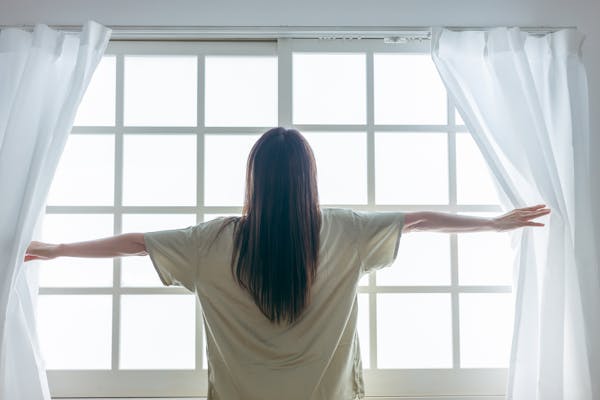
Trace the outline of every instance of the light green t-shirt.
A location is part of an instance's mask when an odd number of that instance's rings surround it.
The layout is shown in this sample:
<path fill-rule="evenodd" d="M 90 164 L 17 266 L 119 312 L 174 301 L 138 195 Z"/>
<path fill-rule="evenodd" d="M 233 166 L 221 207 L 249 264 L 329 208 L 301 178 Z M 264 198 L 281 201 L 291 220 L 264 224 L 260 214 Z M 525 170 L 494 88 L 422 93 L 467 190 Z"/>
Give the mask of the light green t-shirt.
<path fill-rule="evenodd" d="M 240 287 L 233 278 L 230 267 L 233 244 L 233 224 L 229 224 L 213 242 L 224 219 L 220 218 L 185 228 L 150 232 L 144 234 L 146 249 L 164 285 L 181 285 L 198 295 L 206 328 L 208 364 L 208 400 L 340 400 L 363 399 L 364 391 L 360 351 L 357 333 L 357 285 L 363 274 L 392 264 L 396 257 L 404 219 L 403 212 L 360 212 L 347 209 L 322 208 L 319 261 L 316 279 L 311 289 L 311 302 L 300 317 L 291 325 L 271 323 L 256 306 L 250 293 Z"/>

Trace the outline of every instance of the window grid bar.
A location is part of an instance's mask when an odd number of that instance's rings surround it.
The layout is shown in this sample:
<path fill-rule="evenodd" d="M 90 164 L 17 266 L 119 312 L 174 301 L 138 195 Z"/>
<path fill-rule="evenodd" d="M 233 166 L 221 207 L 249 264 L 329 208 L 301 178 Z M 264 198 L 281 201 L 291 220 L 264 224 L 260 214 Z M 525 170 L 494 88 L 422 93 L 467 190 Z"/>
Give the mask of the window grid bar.
<path fill-rule="evenodd" d="M 115 121 L 115 156 L 114 160 L 115 164 L 114 169 L 114 199 L 115 211 L 113 215 L 114 221 L 114 233 L 118 234 L 122 232 L 122 213 L 118 211 L 122 203 L 123 183 L 123 135 L 121 130 L 119 129 L 123 124 L 124 84 L 124 56 L 118 55 L 116 58 L 116 76 Z M 111 370 L 118 370 L 120 361 L 120 336 L 121 296 L 119 290 L 120 288 L 122 257 L 114 257 L 113 262 L 112 323 L 113 325 L 111 347 Z"/>
<path fill-rule="evenodd" d="M 344 125 L 340 124 L 336 125 L 328 125 L 320 124 L 308 125 L 310 124 L 294 125 L 299 129 L 309 131 L 322 131 L 326 133 L 330 131 L 354 131 L 363 132 L 371 126 L 376 131 L 390 132 L 407 133 L 445 133 L 452 127 L 446 124 L 438 125 L 386 125 L 371 123 L 373 124 L 361 125 L 363 124 Z"/>
<path fill-rule="evenodd" d="M 149 55 L 168 56 L 213 55 L 220 56 L 230 55 L 269 56 L 275 55 L 274 41 L 245 41 L 241 42 L 211 41 L 204 42 L 196 41 L 151 41 L 128 40 L 126 41 L 110 41 L 104 54 L 108 55 L 145 56 Z"/>
<path fill-rule="evenodd" d="M 374 87 L 373 52 L 369 51 L 366 55 L 366 80 L 367 110 L 366 114 L 367 120 L 366 132 L 367 138 L 367 196 L 369 208 L 375 209 L 375 158 L 374 115 Z"/>
<path fill-rule="evenodd" d="M 444 133 L 450 130 L 458 132 L 469 132 L 463 125 L 443 124 L 445 125 L 379 125 L 374 124 L 354 124 L 350 125 L 342 124 L 331 125 L 325 124 L 293 124 L 293 127 L 301 131 L 318 131 L 326 133 L 331 132 L 363 132 L 371 127 L 376 131 L 395 132 L 400 133 Z M 158 134 L 162 135 L 167 134 L 188 134 L 192 135 L 197 133 L 198 126 L 183 127 L 179 126 L 120 126 L 122 132 L 128 134 L 142 134 L 147 135 Z M 262 133 L 273 127 L 269 126 L 262 127 L 252 126 L 203 126 L 203 129 L 209 134 L 236 135 L 245 134 L 250 135 Z M 71 133 L 76 134 L 110 134 L 114 132 L 114 126 L 73 126 Z M 286 116 L 282 114 L 279 124 L 281 126 L 292 126 L 291 120 L 288 120 Z M 289 121 L 289 123 L 283 124 L 284 121 Z M 289 96 L 291 103 L 291 94 Z M 283 112 L 292 112 L 283 110 Z"/>
<path fill-rule="evenodd" d="M 278 97 L 277 101 L 278 105 L 278 125 L 284 127 L 291 127 L 292 125 L 293 99 L 292 94 L 293 87 L 292 74 L 293 65 L 292 64 L 291 40 L 287 38 L 279 38 L 277 42 L 277 60 L 278 66 L 277 70 L 278 78 Z"/>
<path fill-rule="evenodd" d="M 451 294 L 451 314 L 452 336 L 452 362 L 454 370 L 460 368 L 460 328 L 458 292 L 453 290 Z M 452 206 L 456 206 L 457 202 L 457 190 L 456 149 L 455 132 L 449 131 L 447 135 L 448 143 L 448 161 L 449 183 L 449 201 Z M 456 234 L 452 232 L 449 236 L 450 244 L 450 256 L 451 278 L 451 284 L 453 289 L 458 286 L 458 270 L 457 241 Z M 448 125 L 454 127 L 455 123 L 453 108 L 449 95 L 447 95 L 447 117 Z"/>
<path fill-rule="evenodd" d="M 511 286 L 503 285 L 499 285 L 495 286 L 491 285 L 455 286 L 449 285 L 451 286 L 376 286 L 375 288 L 371 288 L 368 286 L 359 286 L 358 289 L 360 293 L 420 293 L 510 293 L 512 289 Z"/>
<path fill-rule="evenodd" d="M 203 128 L 205 119 L 204 116 L 205 107 L 204 109 L 205 98 L 204 94 L 205 84 L 205 55 L 197 55 L 197 99 L 196 148 L 196 223 L 204 222 L 204 132 Z M 203 338 L 203 333 L 204 327 L 200 303 L 196 297 L 195 308 L 195 326 L 196 330 L 195 341 L 195 371 L 201 371 L 203 364 L 203 349 L 205 346 Z"/>
<path fill-rule="evenodd" d="M 373 62 L 374 57 L 372 51 L 367 51 L 366 56 L 366 120 L 367 124 L 366 128 L 367 142 L 366 146 L 367 154 L 367 210 L 376 210 L 375 201 L 375 155 L 374 110 L 374 96 L 373 77 L 374 73 Z M 371 273 L 368 279 L 369 297 L 369 358 L 370 356 L 369 365 L 371 369 L 376 369 L 378 364 L 377 355 L 378 350 L 377 333 L 377 300 L 376 273 Z"/>
<path fill-rule="evenodd" d="M 460 292 L 466 292 L 466 290 L 461 290 L 458 284 L 458 257 L 457 234 L 454 233 L 450 235 L 451 278 L 451 281 L 453 289 L 451 293 L 452 311 L 452 324 L 453 360 L 453 369 L 460 369 L 460 319 L 459 296 Z M 510 287 L 506 288 L 498 286 L 493 289 L 494 290 L 512 291 Z M 481 292 L 488 293 L 492 293 L 491 289 L 488 289 Z"/>

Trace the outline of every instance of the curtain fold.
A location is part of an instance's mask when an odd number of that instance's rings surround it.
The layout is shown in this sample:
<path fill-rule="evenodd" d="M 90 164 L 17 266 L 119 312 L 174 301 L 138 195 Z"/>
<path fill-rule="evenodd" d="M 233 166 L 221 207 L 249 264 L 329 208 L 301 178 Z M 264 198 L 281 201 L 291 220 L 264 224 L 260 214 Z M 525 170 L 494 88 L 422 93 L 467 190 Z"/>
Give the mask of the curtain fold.
<path fill-rule="evenodd" d="M 40 355 L 35 319 L 35 306 L 38 288 L 37 277 L 37 261 L 23 263 L 25 251 L 31 240 L 39 236 L 47 194 L 75 117 L 78 105 L 107 46 L 111 30 L 95 22 L 87 21 L 80 34 L 69 34 L 55 30 L 43 24 L 36 25 L 32 33 L 11 28 L 0 31 L 0 190 L 2 197 L 0 204 L 0 305 L 0 400 L 22 399 L 33 400 L 50 398 L 43 360 Z"/>
<path fill-rule="evenodd" d="M 552 210 L 544 228 L 526 228 L 513 234 L 513 243 L 519 245 L 514 269 L 515 319 L 506 398 L 517 400 L 600 399 L 600 304 L 600 280 L 596 230 L 594 225 L 590 184 L 588 93 L 585 71 L 581 58 L 582 34 L 573 28 L 539 36 L 532 35 L 515 28 L 501 27 L 483 31 L 454 31 L 443 28 L 432 29 L 432 58 L 449 93 L 483 155 L 493 176 L 504 210 L 545 202 Z"/>

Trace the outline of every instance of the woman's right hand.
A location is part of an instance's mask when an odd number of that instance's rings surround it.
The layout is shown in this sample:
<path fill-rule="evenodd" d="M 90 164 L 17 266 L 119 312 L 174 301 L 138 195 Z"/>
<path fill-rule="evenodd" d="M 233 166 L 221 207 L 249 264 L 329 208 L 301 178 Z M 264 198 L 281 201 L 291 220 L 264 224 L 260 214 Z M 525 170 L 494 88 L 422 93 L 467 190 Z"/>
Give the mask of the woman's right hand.
<path fill-rule="evenodd" d="M 46 243 L 38 241 L 32 241 L 28 247 L 24 259 L 25 262 L 33 260 L 47 260 L 52 259 L 57 257 L 57 251 L 59 245 L 55 244 Z"/>
<path fill-rule="evenodd" d="M 548 214 L 552 211 L 548 208 L 544 204 L 515 209 L 498 217 L 492 218 L 494 229 L 498 231 L 505 231 L 523 227 L 533 226 L 534 227 L 544 226 L 544 224 L 539 222 L 534 222 L 533 220 Z"/>

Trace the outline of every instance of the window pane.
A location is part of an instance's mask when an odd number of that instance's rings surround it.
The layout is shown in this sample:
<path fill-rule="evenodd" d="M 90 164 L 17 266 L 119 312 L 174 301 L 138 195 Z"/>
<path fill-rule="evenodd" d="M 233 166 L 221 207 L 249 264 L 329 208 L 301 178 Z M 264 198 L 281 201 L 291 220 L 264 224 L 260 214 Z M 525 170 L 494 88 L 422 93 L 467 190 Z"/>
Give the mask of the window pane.
<path fill-rule="evenodd" d="M 61 157 L 49 191 L 47 205 L 112 205 L 114 200 L 114 135 L 70 134 Z"/>
<path fill-rule="evenodd" d="M 374 108 L 376 124 L 447 124 L 447 106 L 446 91 L 433 62 L 428 54 L 374 54 Z"/>
<path fill-rule="evenodd" d="M 40 264 L 39 282 L 41 287 L 100 287 L 113 286 L 113 260 L 109 258 L 60 257 L 50 260 L 46 260 Z M 52 243 L 69 243 L 97 239 L 113 235 L 113 214 L 45 214 L 42 224 L 41 241 Z"/>
<path fill-rule="evenodd" d="M 380 204 L 448 204 L 448 175 L 447 138 L 445 133 L 415 133 L 377 132 L 375 136 L 375 168 L 376 190 L 376 202 Z"/>
<path fill-rule="evenodd" d="M 463 233 L 457 235 L 458 247 L 459 284 L 464 285 L 512 285 L 513 260 L 514 254 L 512 250 L 510 232 L 478 232 L 476 233 Z M 486 217 L 490 217 L 498 215 L 498 213 L 465 213 L 468 215 Z"/>
<path fill-rule="evenodd" d="M 370 368 L 370 340 L 369 317 L 369 295 L 365 293 L 361 293 L 357 295 L 358 297 L 358 311 L 357 330 L 359 337 L 359 343 L 363 368 Z"/>
<path fill-rule="evenodd" d="M 378 285 L 450 285 L 450 243 L 448 234 L 434 233 L 419 233 L 401 237 L 397 258 L 393 265 L 376 272 Z"/>
<path fill-rule="evenodd" d="M 369 284 L 369 278 L 370 272 L 369 274 L 365 274 L 359 281 L 359 285 L 362 286 L 368 286 Z"/>
<path fill-rule="evenodd" d="M 123 197 L 123 205 L 149 205 L 189 206 L 196 205 L 196 135 L 139 135 L 124 135 Z"/>
<path fill-rule="evenodd" d="M 206 75 L 205 88 L 205 110 L 206 126 L 277 126 L 277 58 L 270 56 L 207 56 L 205 62 Z"/>
<path fill-rule="evenodd" d="M 456 133 L 456 156 L 457 178 L 457 197 L 458 203 L 465 204 L 501 204 L 493 181 L 493 177 L 490 172 L 488 166 L 475 142 L 469 133 Z"/>
<path fill-rule="evenodd" d="M 317 172 L 320 204 L 367 204 L 367 181 L 366 134 L 361 132 L 311 132 L 303 134 L 311 145 L 317 164 Z"/>
<path fill-rule="evenodd" d="M 205 189 L 204 193 L 206 206 L 239 206 L 243 205 L 247 158 L 253 145 L 259 137 L 258 135 L 205 135 Z"/>
<path fill-rule="evenodd" d="M 366 58 L 364 53 L 342 54 L 308 53 L 293 53 L 293 124 L 366 124 Z"/>
<path fill-rule="evenodd" d="M 484 368 L 488 367 L 499 368 L 507 368 L 509 363 L 513 321 L 513 297 L 511 293 L 496 293 L 490 294 L 468 293 L 461 293 L 459 297 L 460 309 L 460 332 L 461 368 Z"/>
<path fill-rule="evenodd" d="M 121 297 L 121 322 L 120 369 L 195 369 L 195 308 L 196 300 L 194 295 L 183 294 L 181 295 L 125 295 Z"/>
<path fill-rule="evenodd" d="M 115 122 L 116 76 L 116 56 L 104 56 L 98 65 L 94 73 L 87 89 L 78 108 L 74 124 L 76 126 L 113 126 Z"/>
<path fill-rule="evenodd" d="M 38 300 L 37 317 L 40 345 L 46 368 L 51 369 L 111 369 L 112 311 L 112 299 L 110 295 L 39 295 Z"/>
<path fill-rule="evenodd" d="M 161 230 L 185 228 L 192 225 L 196 225 L 196 218 L 195 214 L 123 214 L 122 221 L 123 233 L 134 232 L 147 232 Z M 122 267 L 121 272 L 121 284 L 124 286 L 149 287 L 164 286 L 160 280 L 157 273 L 148 256 L 142 257 L 138 256 L 121 258 Z"/>
<path fill-rule="evenodd" d="M 378 367 L 383 369 L 388 368 L 452 368 L 452 343 L 450 294 L 410 293 L 386 293 L 377 295 L 377 338 L 378 342 L 377 351 Z"/>
<path fill-rule="evenodd" d="M 129 126 L 197 126 L 197 56 L 126 56 L 124 60 L 124 125 Z"/>

